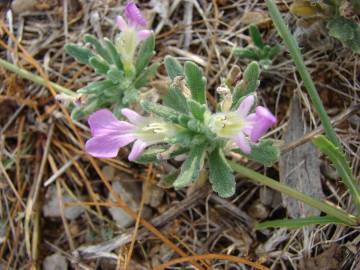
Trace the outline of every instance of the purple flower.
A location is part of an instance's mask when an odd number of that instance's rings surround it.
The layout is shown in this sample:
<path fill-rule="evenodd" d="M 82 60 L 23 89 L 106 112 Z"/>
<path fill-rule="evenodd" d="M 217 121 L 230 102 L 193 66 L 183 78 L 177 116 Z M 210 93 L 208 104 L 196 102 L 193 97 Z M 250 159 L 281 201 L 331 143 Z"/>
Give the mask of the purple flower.
<path fill-rule="evenodd" d="M 250 95 L 243 100 L 236 111 L 224 113 L 217 113 L 211 116 L 209 124 L 212 131 L 220 137 L 232 140 L 245 154 L 249 154 L 251 151 L 251 143 L 256 143 L 267 131 L 270 127 L 276 123 L 276 118 L 269 110 L 261 106 L 257 106 L 254 113 L 250 113 L 255 101 L 254 95 Z"/>
<path fill-rule="evenodd" d="M 86 152 L 95 157 L 104 158 L 109 158 L 116 157 L 120 148 L 134 142 L 132 149 L 128 157 L 130 161 L 136 160 L 141 154 L 147 146 L 163 142 L 175 135 L 175 134 L 181 127 L 150 117 L 144 117 L 129 109 L 125 108 L 121 112 L 130 122 L 120 121 L 107 109 L 102 109 L 90 115 L 88 121 L 92 134 L 92 138 L 87 141 L 85 148 Z"/>
<path fill-rule="evenodd" d="M 146 25 L 146 21 L 140 11 L 134 3 L 130 2 L 129 2 L 126 7 L 124 12 L 127 19 L 127 23 L 125 20 L 122 16 L 117 16 L 116 22 L 118 27 L 123 33 L 126 32 L 132 32 L 136 34 L 137 43 L 138 42 L 140 42 L 148 38 L 152 32 L 151 30 L 142 29 L 147 26 Z"/>

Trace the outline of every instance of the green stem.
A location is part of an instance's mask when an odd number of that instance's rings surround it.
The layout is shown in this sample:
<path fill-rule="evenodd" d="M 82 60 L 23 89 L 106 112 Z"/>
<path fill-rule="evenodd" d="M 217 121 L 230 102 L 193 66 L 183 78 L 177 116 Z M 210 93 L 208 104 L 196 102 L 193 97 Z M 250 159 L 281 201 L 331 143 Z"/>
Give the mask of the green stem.
<path fill-rule="evenodd" d="M 322 103 L 315 86 L 313 81 L 306 67 L 297 42 L 290 32 L 289 28 L 286 25 L 276 5 L 273 0 L 267 0 L 266 2 L 271 16 L 274 24 L 277 30 L 287 46 L 289 50 L 291 56 L 303 81 L 309 95 L 318 113 L 322 123 L 324 127 L 325 132 L 330 141 L 340 149 L 342 149 L 341 145 L 331 124 L 330 119 L 327 114 Z"/>
<path fill-rule="evenodd" d="M 347 224 L 351 225 L 355 225 L 359 222 L 357 218 L 347 213 L 343 210 L 331 205 L 316 199 L 312 198 L 312 197 L 297 191 L 290 187 L 261 174 L 247 168 L 236 163 L 232 161 L 228 161 L 233 170 L 242 175 L 249 178 L 249 179 L 269 187 L 300 201 L 325 213 L 342 221 Z"/>
<path fill-rule="evenodd" d="M 62 86 L 52 82 L 50 82 L 41 77 L 34 74 L 11 63 L 10 63 L 5 60 L 1 58 L 0 59 L 0 66 L 1 66 L 10 71 L 20 76 L 25 79 L 29 80 L 36 83 L 40 85 L 46 86 L 51 85 L 57 92 L 64 93 L 68 95 L 74 95 L 76 94 L 72 91 Z"/>

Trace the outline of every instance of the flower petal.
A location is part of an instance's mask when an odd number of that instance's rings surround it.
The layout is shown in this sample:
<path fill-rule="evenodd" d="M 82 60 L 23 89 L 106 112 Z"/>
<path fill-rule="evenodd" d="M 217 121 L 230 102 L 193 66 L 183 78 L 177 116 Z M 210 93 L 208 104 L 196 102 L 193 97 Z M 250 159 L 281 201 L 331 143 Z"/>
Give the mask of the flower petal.
<path fill-rule="evenodd" d="M 121 110 L 121 112 L 131 123 L 136 125 L 144 122 L 146 118 L 142 116 L 136 112 L 130 109 L 126 108 L 125 108 Z"/>
<path fill-rule="evenodd" d="M 254 95 L 249 95 L 241 102 L 237 110 L 237 112 L 240 116 L 245 117 L 248 115 L 255 101 L 255 99 Z"/>
<path fill-rule="evenodd" d="M 148 144 L 140 140 L 136 140 L 132 147 L 130 154 L 129 153 L 128 160 L 131 161 L 135 161 L 141 154 L 148 145 Z"/>
<path fill-rule="evenodd" d="M 264 107 L 260 106 L 259 105 L 256 109 L 256 117 L 255 122 L 253 126 L 253 128 L 251 132 L 250 139 L 254 142 L 258 141 L 267 131 L 270 127 L 276 123 L 276 118 L 269 110 Z"/>
<path fill-rule="evenodd" d="M 137 32 L 137 36 L 138 42 L 146 40 L 151 34 L 153 32 L 150 30 L 141 30 Z"/>
<path fill-rule="evenodd" d="M 87 153 L 95 157 L 102 158 L 109 158 L 116 157 L 118 152 L 121 147 L 125 146 L 130 143 L 136 139 L 133 135 L 129 134 L 120 135 L 116 134 L 108 134 L 106 135 L 93 137 L 86 142 L 85 149 Z"/>
<path fill-rule="evenodd" d="M 112 112 L 106 109 L 101 109 L 91 114 L 88 119 L 88 122 L 93 136 L 100 136 L 113 133 L 116 134 L 123 134 L 128 133 L 132 131 L 134 127 L 134 125 L 124 121 L 120 121 L 114 116 Z"/>
<path fill-rule="evenodd" d="M 145 19 L 138 8 L 137 7 L 135 3 L 129 2 L 126 7 L 125 10 L 125 16 L 127 17 L 129 25 L 139 28 L 139 27 L 143 27 L 146 26 L 146 21 Z"/>
<path fill-rule="evenodd" d="M 126 22 L 122 16 L 117 16 L 116 19 L 116 24 L 121 31 L 125 31 L 128 26 Z"/>
<path fill-rule="evenodd" d="M 246 154 L 250 154 L 251 152 L 251 148 L 250 144 L 246 138 L 244 134 L 244 133 L 241 132 L 233 138 L 234 141 L 241 150 L 243 152 Z"/>

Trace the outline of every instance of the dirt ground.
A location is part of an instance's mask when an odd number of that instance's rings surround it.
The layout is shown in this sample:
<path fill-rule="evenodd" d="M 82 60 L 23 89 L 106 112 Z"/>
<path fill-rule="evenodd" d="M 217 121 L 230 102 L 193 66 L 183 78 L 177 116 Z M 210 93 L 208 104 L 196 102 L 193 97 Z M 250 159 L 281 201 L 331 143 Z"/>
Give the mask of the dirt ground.
<path fill-rule="evenodd" d="M 72 121 L 67 107 L 56 99 L 54 89 L 27 81 L 0 67 L 0 269 L 167 269 L 301 269 L 305 270 L 360 269 L 360 229 L 337 225 L 325 225 L 300 229 L 274 229 L 254 230 L 256 222 L 287 217 L 293 209 L 279 193 L 254 183 L 239 174 L 236 195 L 228 199 L 222 199 L 212 192 L 207 184 L 176 190 L 163 186 L 163 176 L 182 163 L 172 162 L 146 166 L 127 162 L 127 149 L 122 149 L 117 159 L 94 159 L 84 152 L 84 142 L 90 135 L 86 120 Z M 121 14 L 125 1 L 105 0 L 14 0 L 12 18 L 7 13 L 10 1 L 1 1 L 0 56 L 10 62 L 74 91 L 97 79 L 92 70 L 78 63 L 64 51 L 64 45 L 69 42 L 81 44 L 84 34 L 113 38 L 117 31 L 114 22 L 116 15 Z M 215 89 L 228 74 L 234 64 L 244 70 L 249 61 L 234 57 L 232 52 L 235 47 L 245 47 L 250 41 L 248 29 L 250 23 L 258 23 L 263 39 L 269 44 L 281 43 L 267 11 L 264 1 L 234 0 L 153 0 L 138 2 L 156 35 L 156 60 L 161 61 L 168 53 L 180 61 L 191 60 L 203 68 L 209 92 L 216 101 Z M 360 172 L 360 117 L 358 104 L 360 99 L 360 60 L 358 56 L 327 35 L 321 25 L 308 28 L 299 25 L 295 16 L 289 13 L 290 0 L 276 1 L 285 19 L 298 40 L 308 68 L 311 73 L 327 112 L 336 125 L 335 129 L 357 178 Z M 285 141 L 285 135 L 300 127 L 299 139 L 322 125 L 285 48 L 274 60 L 271 68 L 262 72 L 258 94 L 260 102 L 276 115 L 278 123 L 267 136 L 278 140 L 283 156 L 299 148 Z M 316 185 L 319 196 L 351 213 L 355 211 L 345 187 L 339 180 L 333 167 L 316 151 L 313 160 L 305 150 L 301 158 L 319 172 L 317 177 L 310 177 L 310 185 L 298 187 L 309 194 Z M 280 162 L 267 169 L 255 162 L 242 159 L 242 164 L 277 180 L 285 172 Z M 145 90 L 162 97 L 169 82 L 164 67 L 160 66 L 157 76 Z M 296 203 L 299 214 L 310 211 L 301 204 Z M 289 105 L 297 99 L 298 111 L 293 113 Z M 113 192 L 119 194 L 123 201 L 114 201 Z"/>

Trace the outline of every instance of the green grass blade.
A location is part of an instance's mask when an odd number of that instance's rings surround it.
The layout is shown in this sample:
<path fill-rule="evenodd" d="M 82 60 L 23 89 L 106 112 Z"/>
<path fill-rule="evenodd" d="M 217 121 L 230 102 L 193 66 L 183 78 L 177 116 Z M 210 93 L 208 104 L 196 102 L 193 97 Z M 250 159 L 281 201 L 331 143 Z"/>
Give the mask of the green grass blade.
<path fill-rule="evenodd" d="M 344 222 L 334 217 L 328 216 L 323 216 L 319 217 L 315 216 L 313 217 L 302 218 L 292 219 L 284 219 L 268 221 L 257 224 L 256 223 L 255 229 L 260 230 L 268 228 L 285 228 L 294 229 L 303 227 L 307 226 L 316 225 L 337 224 L 341 224 L 346 225 Z"/>
<path fill-rule="evenodd" d="M 343 182 L 347 187 L 351 195 L 359 214 L 360 214 L 360 189 L 357 183 L 356 179 L 353 175 L 350 167 L 343 153 L 332 143 L 324 136 L 320 134 L 320 136 L 315 137 L 312 141 L 315 146 L 332 161 L 336 169 L 338 174 Z"/>

